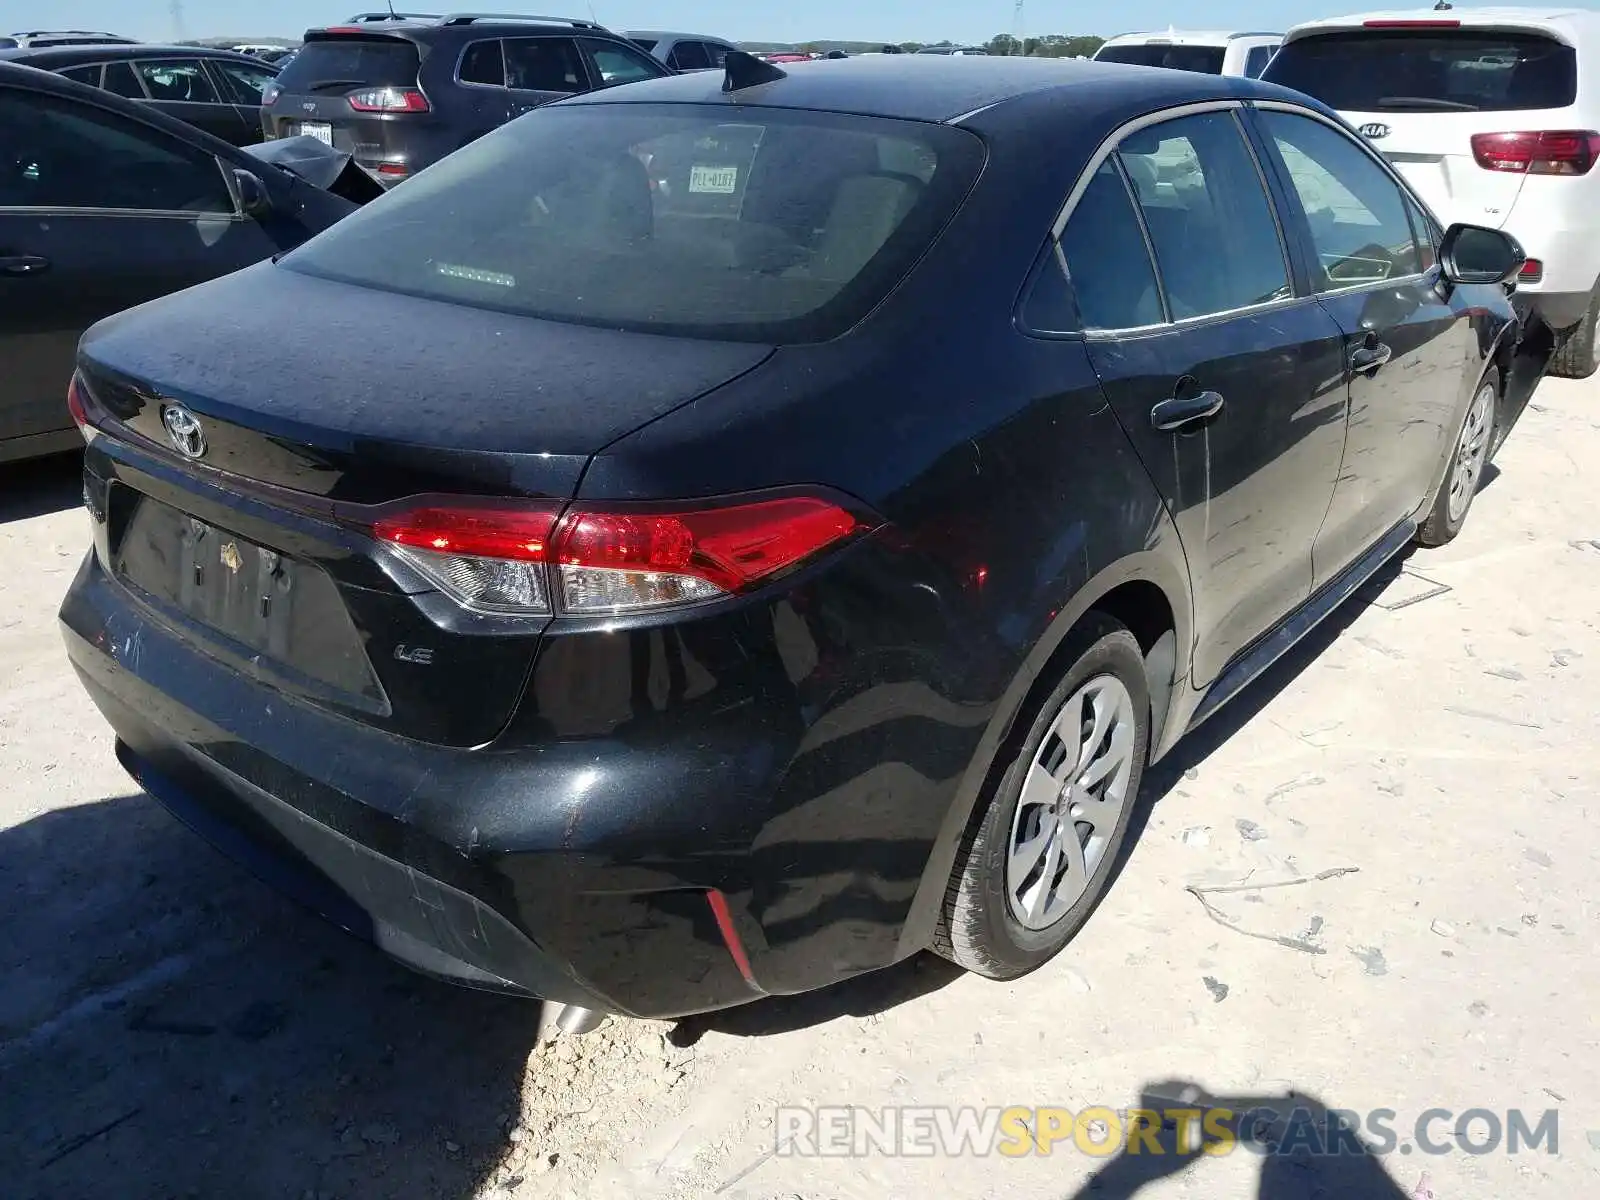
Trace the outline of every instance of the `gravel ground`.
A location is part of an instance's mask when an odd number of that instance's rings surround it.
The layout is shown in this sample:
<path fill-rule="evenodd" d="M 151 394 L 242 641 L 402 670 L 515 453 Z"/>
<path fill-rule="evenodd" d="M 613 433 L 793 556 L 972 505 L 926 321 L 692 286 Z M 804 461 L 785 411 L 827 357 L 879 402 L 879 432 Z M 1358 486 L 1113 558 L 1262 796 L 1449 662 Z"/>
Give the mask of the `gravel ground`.
<path fill-rule="evenodd" d="M 928 958 L 824 992 L 679 1023 L 610 1022 L 595 1034 L 536 1047 L 537 1006 L 450 989 L 413 976 L 277 898 L 169 820 L 114 764 L 109 736 L 64 661 L 53 618 L 86 540 L 73 461 L 0 467 L 0 972 L 0 1158 L 11 1197 L 730 1197 L 1131 1197 L 1250 1197 L 1572 1197 L 1596 1194 L 1600 1163 L 1600 969 L 1591 951 L 1600 870 L 1600 768 L 1593 753 L 1600 696 L 1600 525 L 1591 491 L 1600 454 L 1600 384 L 1548 381 L 1507 445 L 1462 537 L 1445 551 L 1420 552 L 1373 586 L 1152 775 L 1148 825 L 1112 895 L 1077 943 L 1046 969 L 1008 986 L 963 976 Z M 806 1158 L 780 1151 L 781 1105 L 1131 1106 L 1189 1085 L 1220 1097 L 1309 1097 L 1334 1109 L 1395 1109 L 1400 1146 L 1388 1156 L 1287 1163 L 1241 1152 L 1192 1163 L 1102 1159 L 1061 1144 L 1051 1156 Z M 1559 1151 L 1423 1154 L 1406 1134 L 1432 1108 L 1559 1113 Z M 1243 881 L 1292 886 L 1214 892 Z M 1433 1130 L 1448 1145 L 1456 1116 Z"/>

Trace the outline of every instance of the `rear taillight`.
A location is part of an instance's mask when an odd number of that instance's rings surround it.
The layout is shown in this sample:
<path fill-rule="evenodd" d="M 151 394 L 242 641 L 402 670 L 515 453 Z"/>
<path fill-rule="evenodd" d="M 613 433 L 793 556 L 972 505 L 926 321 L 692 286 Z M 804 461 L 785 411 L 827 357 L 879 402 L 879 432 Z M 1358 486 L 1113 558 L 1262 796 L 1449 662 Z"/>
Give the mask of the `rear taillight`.
<path fill-rule="evenodd" d="M 871 528 L 870 523 L 831 500 L 809 495 L 790 495 L 745 502 L 649 511 L 576 507 L 559 519 L 551 505 L 514 506 L 483 504 L 419 507 L 377 521 L 372 531 L 439 588 L 468 609 L 497 613 L 544 616 L 556 612 L 590 615 L 658 610 L 708 601 L 753 588 Z"/>
<path fill-rule="evenodd" d="M 1471 144 L 1474 157 L 1479 166 L 1492 171 L 1535 174 L 1577 176 L 1587 174 L 1600 156 L 1600 133 L 1593 131 L 1539 131 L 1478 134 L 1472 136 Z"/>
<path fill-rule="evenodd" d="M 1536 283 L 1542 281 L 1543 265 L 1541 261 L 1536 259 L 1527 259 L 1520 269 L 1516 278 L 1521 282 L 1530 283 Z"/>
<path fill-rule="evenodd" d="M 66 398 L 67 407 L 70 415 L 86 443 L 92 442 L 97 434 L 91 420 L 78 377 L 74 375 L 69 382 Z"/>
<path fill-rule="evenodd" d="M 379 163 L 376 167 L 376 171 L 380 176 L 403 177 L 409 174 L 409 169 L 407 165 L 398 163 Z"/>
<path fill-rule="evenodd" d="M 415 113 L 428 112 L 430 107 L 427 99 L 420 90 L 389 87 L 358 90 L 348 94 L 346 98 L 352 109 L 363 112 Z"/>
<path fill-rule="evenodd" d="M 263 106 L 270 106 L 277 100 L 282 93 L 282 88 L 275 84 L 269 84 L 263 89 L 261 101 Z"/>

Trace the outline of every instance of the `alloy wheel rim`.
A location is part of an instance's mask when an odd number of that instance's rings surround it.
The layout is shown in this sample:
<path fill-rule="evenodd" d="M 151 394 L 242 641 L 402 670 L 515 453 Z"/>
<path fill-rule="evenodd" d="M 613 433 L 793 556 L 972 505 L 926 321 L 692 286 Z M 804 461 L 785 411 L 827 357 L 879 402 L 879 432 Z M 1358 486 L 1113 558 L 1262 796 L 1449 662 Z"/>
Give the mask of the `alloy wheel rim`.
<path fill-rule="evenodd" d="M 1029 766 L 1011 824 L 1005 870 L 1005 888 L 1010 915 L 1028 930 L 1043 930 L 1061 919 L 1084 895 L 1121 821 L 1133 774 L 1136 727 L 1133 700 L 1124 684 L 1113 675 L 1100 675 L 1086 682 L 1063 704 Z"/>
<path fill-rule="evenodd" d="M 1449 520 L 1454 524 L 1463 517 L 1480 483 L 1487 456 L 1492 428 L 1493 386 L 1486 384 L 1478 390 L 1469 409 L 1456 447 L 1447 503 Z"/>

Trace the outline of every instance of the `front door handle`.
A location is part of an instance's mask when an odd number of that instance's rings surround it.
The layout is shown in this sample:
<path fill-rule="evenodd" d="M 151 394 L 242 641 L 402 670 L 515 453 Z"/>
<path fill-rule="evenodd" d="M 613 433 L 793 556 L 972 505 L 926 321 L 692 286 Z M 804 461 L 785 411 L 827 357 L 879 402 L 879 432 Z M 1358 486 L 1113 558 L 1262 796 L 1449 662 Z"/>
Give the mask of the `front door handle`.
<path fill-rule="evenodd" d="M 1372 372 L 1387 364 L 1392 359 L 1392 348 L 1380 341 L 1374 341 L 1353 351 L 1350 360 L 1352 370 L 1358 373 Z"/>
<path fill-rule="evenodd" d="M 1150 417 L 1153 428 L 1158 432 L 1181 432 L 1210 420 L 1221 412 L 1225 403 L 1224 397 L 1216 391 L 1201 391 L 1190 395 L 1176 396 L 1156 404 L 1151 410 Z"/>
<path fill-rule="evenodd" d="M 40 273 L 50 267 L 50 259 L 35 255 L 0 255 L 0 272 L 12 275 L 28 275 Z"/>

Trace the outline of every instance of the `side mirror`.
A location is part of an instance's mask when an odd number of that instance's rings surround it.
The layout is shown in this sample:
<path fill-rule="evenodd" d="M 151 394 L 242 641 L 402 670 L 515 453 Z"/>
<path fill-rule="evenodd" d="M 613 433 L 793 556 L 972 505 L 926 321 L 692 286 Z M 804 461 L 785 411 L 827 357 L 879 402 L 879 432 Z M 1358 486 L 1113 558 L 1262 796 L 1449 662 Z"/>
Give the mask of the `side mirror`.
<path fill-rule="evenodd" d="M 241 168 L 233 170 L 232 174 L 238 191 L 242 210 L 246 215 L 255 218 L 263 217 L 272 211 L 273 204 L 270 192 L 261 178 L 252 172 Z"/>
<path fill-rule="evenodd" d="M 1454 284 L 1491 284 L 1507 282 L 1517 274 L 1526 260 L 1526 254 L 1518 241 L 1506 232 L 1457 222 L 1448 228 L 1440 245 L 1439 256 L 1444 278 Z"/>

